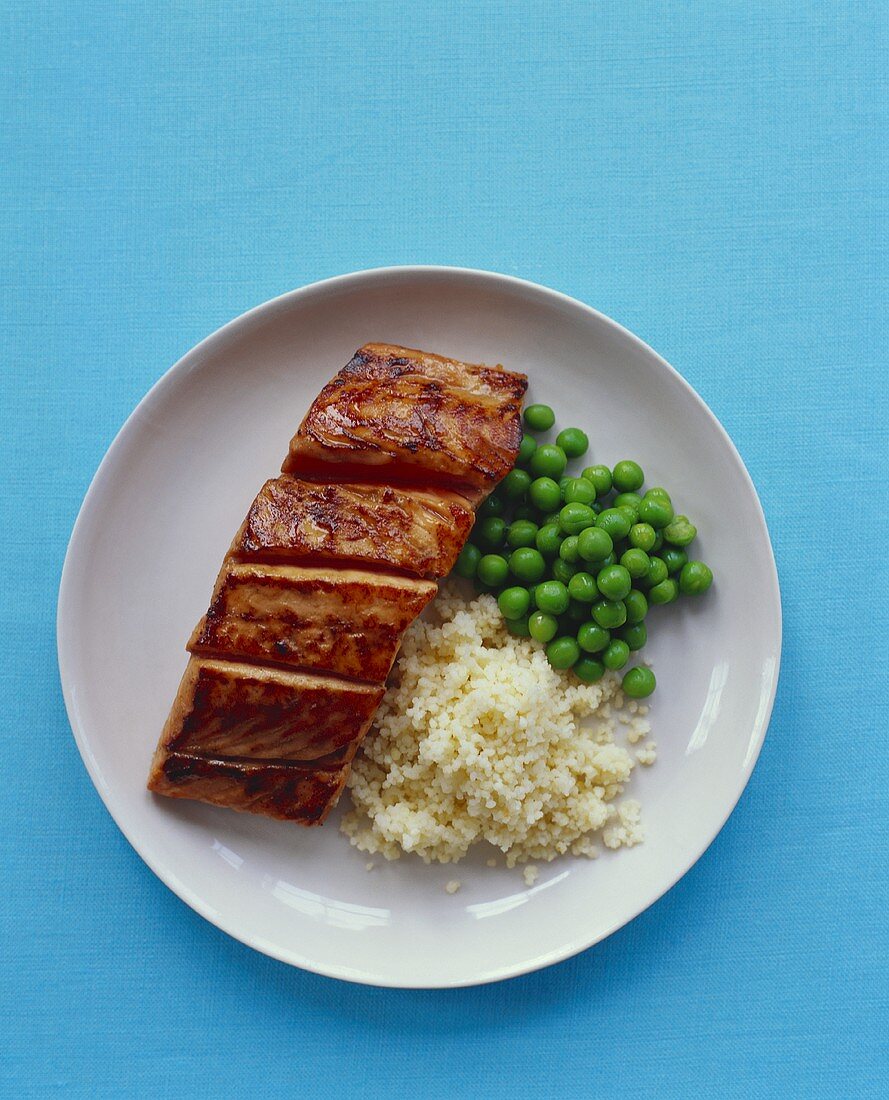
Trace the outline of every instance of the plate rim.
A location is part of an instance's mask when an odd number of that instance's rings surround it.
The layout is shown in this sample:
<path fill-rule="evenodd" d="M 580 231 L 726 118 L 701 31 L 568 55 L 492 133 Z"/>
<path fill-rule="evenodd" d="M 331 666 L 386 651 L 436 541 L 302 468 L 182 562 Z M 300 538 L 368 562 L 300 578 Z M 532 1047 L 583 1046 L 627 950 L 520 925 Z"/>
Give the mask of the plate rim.
<path fill-rule="evenodd" d="M 579 299 L 539 283 L 497 271 L 449 265 L 413 264 L 361 269 L 311 282 L 259 303 L 224 323 L 186 351 L 152 384 L 121 425 L 99 463 L 80 506 L 68 540 L 59 585 L 55 625 L 58 669 L 67 716 L 82 762 L 107 812 L 131 847 L 163 884 L 200 916 L 240 943 L 288 965 L 337 980 L 382 988 L 428 989 L 473 987 L 524 975 L 566 960 L 598 944 L 642 914 L 670 891 L 707 852 L 736 808 L 754 773 L 771 720 L 783 656 L 783 610 L 775 555 L 766 517 L 756 487 L 738 450 L 723 424 L 697 391 L 664 357 L 624 325 Z M 711 422 L 751 491 L 766 538 L 770 584 L 768 594 L 775 611 L 775 659 L 766 706 L 761 712 L 760 728 L 726 812 L 714 830 L 694 849 L 665 886 L 624 919 L 617 920 L 592 936 L 572 940 L 556 949 L 474 977 L 450 980 L 406 982 L 370 972 L 358 974 L 350 968 L 316 962 L 268 942 L 227 920 L 145 850 L 112 810 L 101 773 L 78 718 L 64 638 L 75 581 L 73 575 L 77 544 L 94 500 L 101 491 L 109 469 L 127 431 L 146 406 L 187 364 L 230 331 L 261 314 L 276 312 L 314 294 L 394 276 L 400 278 L 433 274 L 460 279 L 474 278 L 529 291 L 571 308 L 579 308 L 650 356 L 668 372 Z"/>

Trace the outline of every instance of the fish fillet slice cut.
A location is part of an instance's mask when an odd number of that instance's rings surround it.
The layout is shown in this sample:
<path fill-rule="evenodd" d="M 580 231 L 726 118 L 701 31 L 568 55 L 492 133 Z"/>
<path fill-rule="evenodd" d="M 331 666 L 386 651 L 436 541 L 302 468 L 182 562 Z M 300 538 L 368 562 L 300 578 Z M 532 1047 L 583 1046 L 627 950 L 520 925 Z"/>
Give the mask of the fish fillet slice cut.
<path fill-rule="evenodd" d="M 456 494 L 358 483 L 322 483 L 284 476 L 268 481 L 253 502 L 229 552 L 236 559 L 297 562 L 311 557 L 314 565 L 321 561 L 394 569 L 425 577 L 442 577 L 450 571 L 470 531 L 475 517 L 467 501 Z"/>
<path fill-rule="evenodd" d="M 363 684 L 332 677 L 226 661 L 191 657 L 156 751 L 155 764 L 172 751 L 199 756 L 249 757 L 257 759 L 309 761 L 358 744 L 365 733 L 384 692 L 384 685 Z"/>
<path fill-rule="evenodd" d="M 346 476 L 378 478 L 391 483 L 451 486 L 478 503 L 511 468 L 521 440 L 520 405 L 528 383 L 525 376 L 494 367 L 470 364 L 392 345 L 370 344 L 359 349 L 350 363 L 319 393 L 293 439 L 283 472 L 329 477 L 338 464 Z"/>
<path fill-rule="evenodd" d="M 389 674 L 404 631 L 438 591 L 434 581 L 348 569 L 272 565 L 261 563 L 228 563 L 220 575 L 208 613 L 195 630 L 188 647 L 193 653 L 287 664 L 363 680 L 383 682 Z"/>
<path fill-rule="evenodd" d="M 233 809 L 296 822 L 303 825 L 320 825 L 338 800 L 347 779 L 349 764 L 328 768 L 317 765 L 210 758 L 172 751 L 153 765 L 149 786 L 155 792 L 169 797 L 193 799 Z"/>

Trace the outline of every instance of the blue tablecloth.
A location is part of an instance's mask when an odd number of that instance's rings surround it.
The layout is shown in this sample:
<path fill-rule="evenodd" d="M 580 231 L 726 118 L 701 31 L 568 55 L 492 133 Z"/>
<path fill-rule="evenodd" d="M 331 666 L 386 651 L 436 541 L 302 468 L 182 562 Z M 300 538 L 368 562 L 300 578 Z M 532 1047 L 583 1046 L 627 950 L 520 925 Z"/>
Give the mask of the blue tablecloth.
<path fill-rule="evenodd" d="M 5 4 L 0 37 L 0 173 L 2 541 L 2 698 L 0 1092 L 9 1096 L 368 1096 L 878 1096 L 887 1066 L 886 644 L 887 554 L 887 19 L 879 3 L 584 3 L 393 0 L 371 3 L 13 3 Z M 758 769 L 734 816 L 706 856 L 664 900 L 599 947 L 548 971 L 476 991 L 403 992 L 354 987 L 286 968 L 234 942 L 186 908 L 137 859 L 101 805 L 78 758 L 62 704 L 55 659 L 54 606 L 64 546 L 98 460 L 134 404 L 175 358 L 224 321 L 277 293 L 344 270 L 411 262 L 475 266 L 523 275 L 586 300 L 639 333 L 691 380 L 732 434 L 759 489 L 774 538 L 785 607 L 785 658 L 775 715 Z"/>

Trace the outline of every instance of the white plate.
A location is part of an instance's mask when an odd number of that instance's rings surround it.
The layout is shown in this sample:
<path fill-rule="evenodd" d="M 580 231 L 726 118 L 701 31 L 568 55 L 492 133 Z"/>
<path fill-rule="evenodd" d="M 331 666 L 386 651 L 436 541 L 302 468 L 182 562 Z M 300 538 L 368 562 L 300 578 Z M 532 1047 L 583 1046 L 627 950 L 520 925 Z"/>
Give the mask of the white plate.
<path fill-rule="evenodd" d="M 764 519 L 752 482 L 723 428 L 690 387 L 651 349 L 607 317 L 554 291 L 501 275 L 458 269 L 415 267 L 361 272 L 309 286 L 262 305 L 225 326 L 186 355 L 152 389 L 125 424 L 94 477 L 72 535 L 62 578 L 58 615 L 58 657 L 70 721 L 89 774 L 115 821 L 152 870 L 196 911 L 242 942 L 283 961 L 338 978 L 389 986 L 456 986 L 497 980 L 557 962 L 603 939 L 661 896 L 696 861 L 717 834 L 747 783 L 764 738 L 778 677 L 781 631 L 778 579 Z M 184 643 L 207 603 L 221 558 L 260 484 L 278 469 L 293 431 L 321 386 L 368 340 L 404 344 L 471 361 L 499 362 L 530 375 L 530 397 L 553 405 L 560 425 L 580 425 L 592 438 L 591 462 L 637 458 L 653 483 L 664 484 L 700 529 L 700 553 L 713 566 L 717 582 L 706 598 L 659 610 L 649 649 L 660 681 L 651 711 L 660 755 L 653 769 L 638 768 L 631 787 L 641 799 L 649 837 L 643 845 L 592 861 L 564 858 L 542 866 L 538 883 L 527 889 L 518 870 L 488 869 L 481 854 L 455 867 L 427 867 L 414 857 L 364 870 L 368 857 L 352 849 L 333 818 L 324 828 L 311 830 L 189 802 L 154 798 L 144 788 L 150 757 L 185 663 Z M 453 877 L 464 885 L 452 896 L 442 888 Z"/>

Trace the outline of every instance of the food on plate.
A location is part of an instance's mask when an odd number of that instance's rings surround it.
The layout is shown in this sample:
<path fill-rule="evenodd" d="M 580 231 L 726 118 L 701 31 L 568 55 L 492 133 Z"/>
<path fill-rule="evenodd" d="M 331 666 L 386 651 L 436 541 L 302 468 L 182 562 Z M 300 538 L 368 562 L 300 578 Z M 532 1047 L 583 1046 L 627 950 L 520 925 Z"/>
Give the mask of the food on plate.
<path fill-rule="evenodd" d="M 316 760 L 338 750 L 354 749 L 366 731 L 383 694 L 383 686 L 336 677 L 231 661 L 193 657 L 189 662 L 158 745 L 158 759 L 171 750 L 216 758 L 222 756 L 284 760 Z"/>
<path fill-rule="evenodd" d="M 357 480 L 372 475 L 383 483 L 457 487 L 476 503 L 492 490 L 514 464 L 522 438 L 519 414 L 527 383 L 525 376 L 491 367 L 474 365 L 386 344 L 368 344 L 363 347 L 316 398 L 292 441 L 283 471 L 293 474 Z"/>
<path fill-rule="evenodd" d="M 514 464 L 522 438 L 520 412 L 527 379 L 500 367 L 473 365 L 390 345 L 368 345 L 321 391 L 294 439 L 282 475 L 264 484 L 231 546 L 214 589 L 211 606 L 188 642 L 191 656 L 152 762 L 148 785 L 157 794 L 189 798 L 307 824 L 321 824 L 340 795 L 352 759 L 384 693 L 384 683 L 405 629 L 437 592 L 435 580 L 449 572 L 464 545 L 478 504 Z"/>
<path fill-rule="evenodd" d="M 284 476 L 268 481 L 255 499 L 231 547 L 230 556 L 240 560 L 299 561 L 310 559 L 329 563 L 367 565 L 435 578 L 448 574 L 472 526 L 475 514 L 467 501 L 456 493 L 370 483 L 323 483 Z"/>
<path fill-rule="evenodd" d="M 687 549 L 698 533 L 687 516 L 676 514 L 669 493 L 659 486 L 643 490 L 646 475 L 634 460 L 621 460 L 612 468 L 600 464 L 587 466 L 577 478 L 566 473 L 569 461 L 587 454 L 590 439 L 578 428 L 564 428 L 558 434 L 554 445 L 524 433 L 515 466 L 481 507 L 472 533 L 454 563 L 455 574 L 475 581 L 477 591 L 495 594 L 510 633 L 542 643 L 553 669 L 571 670 L 582 683 L 594 683 L 610 671 L 621 671 L 648 642 L 645 621 L 651 606 L 670 604 L 680 596 L 701 595 L 711 587 L 714 574 L 703 561 L 689 560 Z M 655 690 L 656 680 L 650 668 L 630 668 L 623 677 L 624 691 L 634 698 L 645 698 Z M 524 424 L 530 431 L 547 431 L 555 425 L 555 415 L 549 405 L 531 404 L 524 411 Z"/>
<path fill-rule="evenodd" d="M 188 646 L 191 653 L 288 665 L 382 683 L 387 677 L 404 631 L 437 593 L 437 585 L 430 580 L 344 568 L 231 562 L 222 568 L 207 614 L 196 629 Z"/>
<path fill-rule="evenodd" d="M 349 764 L 333 765 L 287 763 L 217 758 L 172 752 L 163 757 L 156 771 L 152 773 L 151 790 L 168 797 L 194 799 L 236 810 L 256 813 L 305 825 L 321 824 L 341 794 L 349 771 Z"/>
<path fill-rule="evenodd" d="M 632 701 L 624 708 L 619 679 L 610 672 L 593 685 L 567 683 L 530 641 L 511 636 L 492 596 L 482 595 L 469 602 L 455 587 L 446 586 L 426 614 L 409 628 L 370 736 L 364 741 L 348 780 L 354 808 L 343 820 L 341 827 L 357 848 L 393 859 L 413 851 L 427 862 L 456 862 L 477 842 L 486 841 L 505 852 L 508 867 L 531 860 L 548 861 L 565 852 L 595 857 L 601 845 L 612 848 L 634 845 L 644 838 L 638 801 L 621 798 L 640 755 L 630 749 L 650 732 L 645 710 Z M 656 756 L 650 741 L 641 752 L 649 765 Z"/>

